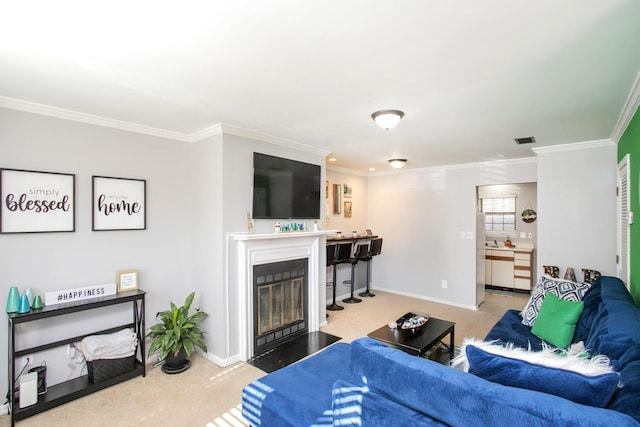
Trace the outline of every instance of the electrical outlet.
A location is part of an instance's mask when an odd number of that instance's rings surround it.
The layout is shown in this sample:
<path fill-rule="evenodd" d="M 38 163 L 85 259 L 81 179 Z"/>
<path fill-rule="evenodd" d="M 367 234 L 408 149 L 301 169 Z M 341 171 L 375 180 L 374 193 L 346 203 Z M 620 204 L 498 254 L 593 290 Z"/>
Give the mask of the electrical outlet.
<path fill-rule="evenodd" d="M 21 360 L 21 366 L 24 367 L 25 367 L 30 364 L 33 364 L 34 359 L 34 355 L 32 354 L 28 354 L 30 355 L 23 356 Z"/>
<path fill-rule="evenodd" d="M 448 286 L 447 280 L 442 280 L 441 283 L 441 287 L 443 288 L 447 288 Z"/>
<path fill-rule="evenodd" d="M 531 233 L 528 233 L 528 237 L 529 239 L 533 239 L 533 233 L 529 232 Z"/>

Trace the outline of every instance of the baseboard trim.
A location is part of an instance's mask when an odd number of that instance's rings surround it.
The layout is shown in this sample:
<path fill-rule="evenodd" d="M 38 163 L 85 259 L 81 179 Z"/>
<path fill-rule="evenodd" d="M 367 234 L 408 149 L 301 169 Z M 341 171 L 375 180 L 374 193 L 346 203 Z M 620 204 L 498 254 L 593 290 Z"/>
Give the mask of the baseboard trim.
<path fill-rule="evenodd" d="M 453 301 L 430 297 L 418 294 L 408 292 L 404 292 L 392 289 L 382 288 L 378 287 L 374 290 L 377 290 L 394 294 L 405 296 L 436 303 L 448 305 L 457 307 L 476 311 L 480 309 L 477 306 L 462 304 Z"/>
<path fill-rule="evenodd" d="M 9 413 L 9 408 L 8 404 L 3 404 L 5 405 L 0 406 L 0 415 L 8 415 Z"/>
<path fill-rule="evenodd" d="M 222 358 L 208 352 L 206 353 L 196 348 L 196 352 L 201 356 L 211 362 L 223 368 L 232 365 L 241 361 L 239 354 L 231 355 L 226 358 Z"/>

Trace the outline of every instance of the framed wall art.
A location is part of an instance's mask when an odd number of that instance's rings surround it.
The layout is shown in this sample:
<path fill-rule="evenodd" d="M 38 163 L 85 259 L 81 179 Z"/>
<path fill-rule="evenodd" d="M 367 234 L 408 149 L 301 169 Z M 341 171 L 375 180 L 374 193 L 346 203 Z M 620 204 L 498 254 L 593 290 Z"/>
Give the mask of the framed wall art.
<path fill-rule="evenodd" d="M 75 175 L 71 174 L 10 169 L 0 169 L 0 199 L 2 203 L 0 210 L 0 233 L 70 232 L 75 231 Z"/>
<path fill-rule="evenodd" d="M 344 217 L 347 218 L 351 218 L 352 216 L 352 202 L 350 201 L 345 201 L 344 204 Z"/>
<path fill-rule="evenodd" d="M 340 184 L 333 184 L 333 213 L 336 214 L 340 214 L 341 212 L 342 194 L 342 189 Z"/>
<path fill-rule="evenodd" d="M 146 230 L 146 180 L 108 177 L 100 176 L 93 176 L 92 214 L 93 213 L 92 229 L 96 231 L 119 230 Z"/>
<path fill-rule="evenodd" d="M 351 198 L 352 196 L 352 187 L 345 183 L 344 185 L 343 183 L 343 189 L 344 197 L 347 198 Z"/>
<path fill-rule="evenodd" d="M 124 270 L 117 272 L 117 281 L 116 279 L 117 287 L 117 293 L 121 292 L 133 290 L 138 290 L 138 270 Z"/>

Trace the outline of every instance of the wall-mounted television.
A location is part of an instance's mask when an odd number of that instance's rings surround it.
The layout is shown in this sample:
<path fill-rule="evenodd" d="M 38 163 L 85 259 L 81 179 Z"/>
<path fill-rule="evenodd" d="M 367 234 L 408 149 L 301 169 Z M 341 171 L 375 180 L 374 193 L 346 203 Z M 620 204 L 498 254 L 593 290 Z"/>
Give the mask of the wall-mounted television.
<path fill-rule="evenodd" d="M 254 176 L 252 213 L 254 219 L 320 219 L 321 176 L 321 166 L 254 152 L 253 163 Z"/>

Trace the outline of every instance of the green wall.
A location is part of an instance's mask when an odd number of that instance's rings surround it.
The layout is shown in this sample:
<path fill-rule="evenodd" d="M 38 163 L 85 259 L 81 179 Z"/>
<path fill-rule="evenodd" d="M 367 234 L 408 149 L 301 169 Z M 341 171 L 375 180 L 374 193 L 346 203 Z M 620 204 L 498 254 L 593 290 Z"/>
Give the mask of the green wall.
<path fill-rule="evenodd" d="M 629 169 L 629 182 L 630 210 L 636 213 L 636 217 L 640 219 L 640 109 L 638 109 L 624 133 L 618 144 L 618 162 L 628 153 L 630 154 Z M 630 228 L 630 289 L 635 301 L 637 305 L 640 305 L 640 221 L 637 220 Z"/>

